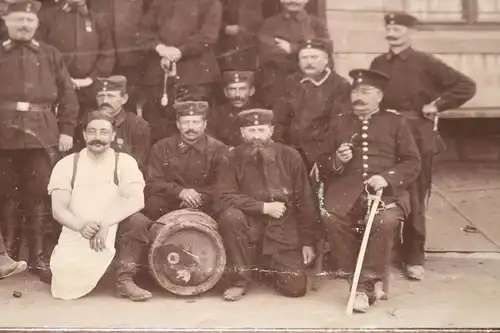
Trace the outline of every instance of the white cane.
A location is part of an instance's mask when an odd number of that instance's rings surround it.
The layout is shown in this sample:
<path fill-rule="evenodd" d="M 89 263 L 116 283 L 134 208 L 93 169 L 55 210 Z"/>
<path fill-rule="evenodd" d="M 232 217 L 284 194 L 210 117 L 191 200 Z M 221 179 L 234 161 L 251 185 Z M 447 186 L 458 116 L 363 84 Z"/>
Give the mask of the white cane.
<path fill-rule="evenodd" d="M 356 292 L 360 276 L 365 254 L 369 239 L 370 234 L 374 219 L 377 213 L 378 207 L 381 201 L 383 189 L 377 191 L 375 196 L 368 194 L 368 199 L 374 199 L 369 209 L 369 214 L 362 241 L 355 269 L 355 272 L 351 288 L 349 299 L 345 313 L 348 315 L 352 315 Z"/>

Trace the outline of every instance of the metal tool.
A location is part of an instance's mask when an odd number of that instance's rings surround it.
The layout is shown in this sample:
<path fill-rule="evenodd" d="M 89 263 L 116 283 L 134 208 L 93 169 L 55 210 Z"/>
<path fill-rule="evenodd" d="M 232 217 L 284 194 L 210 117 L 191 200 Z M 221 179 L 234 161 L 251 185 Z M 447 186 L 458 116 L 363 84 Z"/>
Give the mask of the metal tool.
<path fill-rule="evenodd" d="M 362 242 L 358 256 L 351 288 L 349 300 L 345 312 L 348 315 L 352 315 L 356 292 L 366 251 L 374 219 L 379 209 L 379 205 L 382 197 L 383 189 L 378 190 L 375 195 L 370 194 L 366 185 L 365 190 L 368 194 L 367 201 L 368 199 L 368 210 L 366 215 L 367 221 L 363 236 Z"/>
<path fill-rule="evenodd" d="M 176 76 L 177 74 L 176 63 L 174 62 L 167 65 L 164 64 L 164 60 L 162 58 L 162 62 L 161 65 L 164 71 L 163 93 L 161 100 L 161 105 L 164 107 L 168 106 L 169 98 L 167 93 L 168 89 L 168 78 L 171 76 Z"/>

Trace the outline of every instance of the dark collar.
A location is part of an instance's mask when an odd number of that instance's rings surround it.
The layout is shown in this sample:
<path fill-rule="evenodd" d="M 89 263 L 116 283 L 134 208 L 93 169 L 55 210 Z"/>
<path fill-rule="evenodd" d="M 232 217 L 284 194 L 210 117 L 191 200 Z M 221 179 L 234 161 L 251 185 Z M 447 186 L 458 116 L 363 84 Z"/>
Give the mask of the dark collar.
<path fill-rule="evenodd" d="M 294 19 L 297 21 L 304 21 L 308 16 L 307 12 L 304 10 L 303 10 L 296 13 L 292 13 L 284 11 L 282 14 L 283 18 L 286 20 L 290 19 Z"/>
<path fill-rule="evenodd" d="M 10 39 L 8 39 L 2 43 L 2 46 L 4 50 L 8 52 L 9 51 L 17 47 L 23 46 L 27 47 L 36 52 L 38 52 L 39 48 L 40 48 L 40 44 L 37 40 L 33 39 L 29 41 L 17 41 Z"/>
<path fill-rule="evenodd" d="M 123 108 L 114 116 L 115 122 L 115 126 L 118 127 L 124 123 L 126 119 L 126 112 Z"/>
<path fill-rule="evenodd" d="M 204 134 L 199 138 L 200 139 L 193 144 L 192 144 L 185 142 L 179 134 L 177 142 L 178 142 L 178 146 L 181 153 L 183 154 L 190 150 L 192 148 L 196 149 L 198 152 L 203 153 L 206 149 L 207 143 L 207 139 L 206 134 Z"/>
<path fill-rule="evenodd" d="M 328 67 L 326 67 L 323 77 L 318 81 L 315 80 L 315 79 L 308 77 L 303 77 L 300 81 L 301 84 L 308 81 L 318 87 L 322 85 L 330 76 L 332 72 L 332 70 Z"/>
<path fill-rule="evenodd" d="M 391 60 L 397 57 L 401 58 L 402 60 L 406 60 L 414 51 L 412 47 L 410 46 L 396 54 L 391 51 L 387 52 L 386 56 L 387 58 L 387 60 Z"/>

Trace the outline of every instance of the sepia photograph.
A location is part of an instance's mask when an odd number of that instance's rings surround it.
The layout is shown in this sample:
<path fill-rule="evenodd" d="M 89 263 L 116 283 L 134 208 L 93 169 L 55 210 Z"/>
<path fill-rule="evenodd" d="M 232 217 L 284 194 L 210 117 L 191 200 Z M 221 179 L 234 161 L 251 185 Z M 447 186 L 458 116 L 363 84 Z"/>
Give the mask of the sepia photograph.
<path fill-rule="evenodd" d="M 0 0 L 0 331 L 45 331 L 250 330 L 355 331 L 406 330 L 415 331 L 500 330 L 500 269 L 500 0 Z"/>

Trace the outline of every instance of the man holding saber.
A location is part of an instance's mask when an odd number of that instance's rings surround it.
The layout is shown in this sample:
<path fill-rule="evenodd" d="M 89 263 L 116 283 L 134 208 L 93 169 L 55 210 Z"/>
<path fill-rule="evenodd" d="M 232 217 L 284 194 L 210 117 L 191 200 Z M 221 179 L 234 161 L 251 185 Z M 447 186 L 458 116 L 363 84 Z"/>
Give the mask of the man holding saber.
<path fill-rule="evenodd" d="M 349 73 L 353 80 L 351 97 L 353 105 L 353 112 L 341 114 L 332 124 L 332 135 L 327 139 L 317 162 L 321 174 L 325 183 L 325 208 L 330 215 L 323 220 L 332 249 L 332 253 L 337 255 L 338 272 L 345 277 L 350 277 L 354 271 L 359 245 L 359 237 L 357 229 L 367 210 L 365 187 L 373 192 L 383 189 L 381 210 L 375 217 L 365 256 L 354 304 L 354 311 L 366 312 L 375 299 L 374 290 L 375 283 L 383 278 L 385 268 L 390 262 L 390 255 L 395 232 L 410 211 L 409 198 L 406 188 L 417 176 L 420 171 L 420 158 L 416 144 L 409 127 L 404 118 L 392 112 L 378 108 L 383 96 L 382 92 L 389 79 L 386 75 L 380 72 L 360 69 L 355 69 Z"/>
<path fill-rule="evenodd" d="M 370 68 L 386 73 L 390 78 L 384 92 L 383 107 L 396 110 L 407 119 L 414 136 L 422 158 L 422 167 L 421 172 L 415 182 L 409 188 L 411 200 L 412 213 L 405 222 L 403 233 L 403 260 L 407 277 L 413 280 L 421 280 L 424 275 L 423 263 L 424 265 L 426 231 L 425 226 L 426 197 L 430 194 L 431 187 L 432 159 L 435 154 L 442 152 L 446 148 L 437 131 L 437 118 L 438 112 L 449 109 L 458 108 L 473 97 L 476 91 L 476 86 L 473 80 L 449 66 L 434 56 L 420 51 L 414 50 L 411 45 L 411 38 L 418 19 L 405 13 L 390 13 L 385 16 L 386 36 L 390 51 L 374 58 Z"/>

